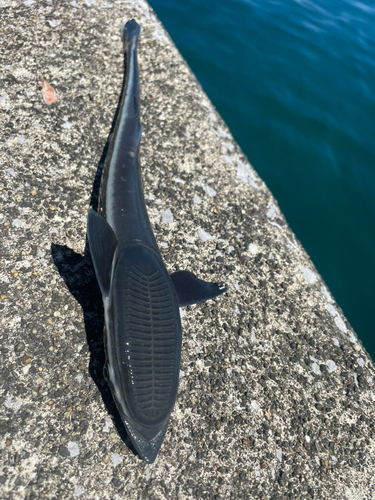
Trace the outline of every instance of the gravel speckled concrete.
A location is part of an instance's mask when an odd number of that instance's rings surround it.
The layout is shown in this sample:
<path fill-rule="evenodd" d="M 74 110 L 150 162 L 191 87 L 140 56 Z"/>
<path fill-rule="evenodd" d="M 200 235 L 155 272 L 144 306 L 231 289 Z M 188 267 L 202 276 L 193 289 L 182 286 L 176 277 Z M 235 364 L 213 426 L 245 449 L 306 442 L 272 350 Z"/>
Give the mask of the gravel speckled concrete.
<path fill-rule="evenodd" d="M 0 497 L 6 499 L 228 499 L 374 499 L 374 365 L 284 219 L 268 189 L 253 170 L 145 1 L 0 1 L 0 29 L 4 36 L 0 55 L 1 275 Z M 200 277 L 225 282 L 230 290 L 223 297 L 183 311 L 183 345 L 179 394 L 169 429 L 156 462 L 150 467 L 133 454 L 122 438 L 126 439 L 103 377 L 102 307 L 85 242 L 87 210 L 97 202 L 96 172 L 101 163 L 122 86 L 123 62 L 119 29 L 122 20 L 134 17 L 143 27 L 139 50 L 142 91 L 142 120 L 144 127 L 141 156 L 145 195 L 156 235 L 169 270 L 190 269 Z M 48 107 L 43 103 L 37 80 L 40 74 L 53 86 L 60 101 Z"/>

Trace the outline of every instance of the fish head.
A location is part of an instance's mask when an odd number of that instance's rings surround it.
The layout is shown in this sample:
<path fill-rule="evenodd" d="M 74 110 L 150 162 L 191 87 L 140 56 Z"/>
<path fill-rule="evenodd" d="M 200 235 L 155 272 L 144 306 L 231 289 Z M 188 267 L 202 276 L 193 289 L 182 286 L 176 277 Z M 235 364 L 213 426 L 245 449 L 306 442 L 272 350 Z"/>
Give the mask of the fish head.
<path fill-rule="evenodd" d="M 163 440 L 174 405 L 177 393 L 179 377 L 181 345 L 181 325 L 177 298 L 171 281 L 163 263 L 156 253 L 144 245 L 138 244 L 127 247 L 116 254 L 112 273 L 110 293 L 106 307 L 106 339 L 107 379 L 123 422 L 136 449 L 143 459 L 150 463 L 154 460 Z"/>

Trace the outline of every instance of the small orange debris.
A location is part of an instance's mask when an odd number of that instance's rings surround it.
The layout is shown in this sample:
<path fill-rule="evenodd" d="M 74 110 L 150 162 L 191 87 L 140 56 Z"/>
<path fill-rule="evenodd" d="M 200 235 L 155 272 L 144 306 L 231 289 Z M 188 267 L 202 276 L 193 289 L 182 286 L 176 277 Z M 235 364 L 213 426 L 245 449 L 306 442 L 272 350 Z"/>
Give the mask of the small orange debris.
<path fill-rule="evenodd" d="M 57 97 L 54 90 L 50 84 L 41 76 L 40 79 L 40 84 L 43 97 L 45 104 L 47 104 L 48 105 L 58 101 Z"/>
<path fill-rule="evenodd" d="M 269 419 L 271 418 L 271 413 L 269 409 L 268 408 L 265 412 L 266 417 Z"/>
<path fill-rule="evenodd" d="M 244 445 L 248 445 L 249 444 L 249 440 L 245 439 L 242 439 L 242 442 Z"/>

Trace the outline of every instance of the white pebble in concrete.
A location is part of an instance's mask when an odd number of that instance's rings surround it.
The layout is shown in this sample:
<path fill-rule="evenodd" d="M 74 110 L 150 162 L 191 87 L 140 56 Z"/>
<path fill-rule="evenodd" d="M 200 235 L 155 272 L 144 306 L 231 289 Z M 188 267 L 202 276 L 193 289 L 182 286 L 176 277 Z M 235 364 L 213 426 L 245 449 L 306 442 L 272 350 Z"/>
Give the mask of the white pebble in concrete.
<path fill-rule="evenodd" d="M 343 320 L 340 315 L 339 315 L 334 318 L 334 321 L 336 325 L 342 332 L 347 333 L 347 328 Z"/>
<path fill-rule="evenodd" d="M 308 283 L 313 284 L 316 282 L 317 278 L 316 274 L 308 268 L 301 266 L 300 269 L 302 272 L 305 278 L 308 282 Z"/>
<path fill-rule="evenodd" d="M 282 449 L 280 448 L 279 447 L 276 451 L 276 457 L 280 463 L 282 460 Z"/>
<path fill-rule="evenodd" d="M 327 360 L 326 364 L 327 364 L 328 369 L 329 373 L 331 373 L 337 369 L 337 367 L 336 363 L 332 360 Z"/>
<path fill-rule="evenodd" d="M 115 467 L 121 463 L 122 463 L 123 459 L 122 458 L 119 454 L 115 453 L 113 453 L 111 457 L 112 461 L 112 462 L 114 466 Z"/>
<path fill-rule="evenodd" d="M 79 447 L 78 443 L 74 442 L 69 442 L 67 448 L 68 446 L 68 448 L 71 458 L 73 458 L 79 455 L 80 454 Z"/>
<path fill-rule="evenodd" d="M 203 188 L 204 190 L 207 194 L 209 196 L 212 198 L 216 196 L 216 194 L 217 194 L 215 190 L 209 186 L 204 186 Z"/>
<path fill-rule="evenodd" d="M 255 189 L 259 189 L 256 177 L 250 165 L 239 160 L 237 163 L 238 164 L 237 173 L 237 178 L 253 187 Z"/>
<path fill-rule="evenodd" d="M 17 176 L 16 175 L 16 174 L 13 168 L 7 168 L 9 169 L 5 169 L 5 173 L 6 172 L 13 177 Z"/>
<path fill-rule="evenodd" d="M 322 286 L 321 289 L 322 293 L 326 298 L 329 302 L 332 302 L 333 300 L 330 294 L 325 286 Z"/>
<path fill-rule="evenodd" d="M 185 309 L 181 308 L 179 309 L 180 313 L 180 317 L 181 319 L 185 317 L 186 316 L 186 312 Z"/>
<path fill-rule="evenodd" d="M 319 365 L 315 362 L 312 364 L 312 368 L 313 372 L 317 375 L 320 375 L 321 373 Z"/>
<path fill-rule="evenodd" d="M 104 432 L 109 433 L 112 426 L 112 419 L 110 417 L 106 417 L 105 421 L 105 425 L 102 430 Z"/>
<path fill-rule="evenodd" d="M 273 219 L 276 217 L 276 213 L 275 206 L 272 204 L 270 204 L 270 207 L 266 215 L 267 215 L 268 218 Z"/>
<path fill-rule="evenodd" d="M 219 137 L 231 139 L 231 135 L 225 131 L 225 130 L 220 127 L 219 126 L 217 130 L 215 130 L 216 133 Z"/>
<path fill-rule="evenodd" d="M 256 255 L 259 251 L 258 247 L 257 245 L 252 243 L 253 244 L 249 244 L 248 250 L 252 255 Z"/>
<path fill-rule="evenodd" d="M 59 21 L 53 20 L 49 20 L 47 21 L 50 26 L 54 28 L 55 27 L 57 27 L 60 23 Z"/>
<path fill-rule="evenodd" d="M 336 317 L 334 316 L 338 315 L 338 312 L 337 311 L 332 304 L 328 304 L 326 305 L 326 309 L 332 316 Z"/>
<path fill-rule="evenodd" d="M 170 209 L 167 209 L 166 211 L 162 213 L 161 218 L 162 216 L 162 222 L 166 224 L 172 224 L 173 222 L 173 215 Z"/>
<path fill-rule="evenodd" d="M 150 481 L 149 480 L 151 476 L 150 471 L 150 467 L 148 464 L 145 469 L 145 473 L 146 481 Z"/>
<path fill-rule="evenodd" d="M 84 492 L 85 491 L 80 488 L 81 487 L 76 486 L 74 490 L 74 496 L 76 497 L 80 497 Z"/>
<path fill-rule="evenodd" d="M 344 322 L 338 312 L 331 303 L 326 305 L 326 309 L 334 318 L 334 320 L 336 325 L 342 332 L 347 333 L 347 328 Z"/>
<path fill-rule="evenodd" d="M 211 240 L 214 240 L 215 238 L 205 231 L 201 229 L 201 230 L 198 231 L 198 235 L 199 237 L 203 242 Z"/>

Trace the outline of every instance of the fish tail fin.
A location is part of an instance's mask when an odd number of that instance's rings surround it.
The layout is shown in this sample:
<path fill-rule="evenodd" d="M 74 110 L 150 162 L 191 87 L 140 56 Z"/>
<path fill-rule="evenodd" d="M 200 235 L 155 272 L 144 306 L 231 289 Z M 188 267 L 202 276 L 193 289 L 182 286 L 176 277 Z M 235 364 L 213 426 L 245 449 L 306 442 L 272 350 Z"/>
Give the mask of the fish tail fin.
<path fill-rule="evenodd" d="M 134 39 L 137 41 L 140 35 L 141 31 L 141 26 L 133 19 L 121 25 L 121 34 L 123 43 L 125 44 L 133 40 Z"/>

